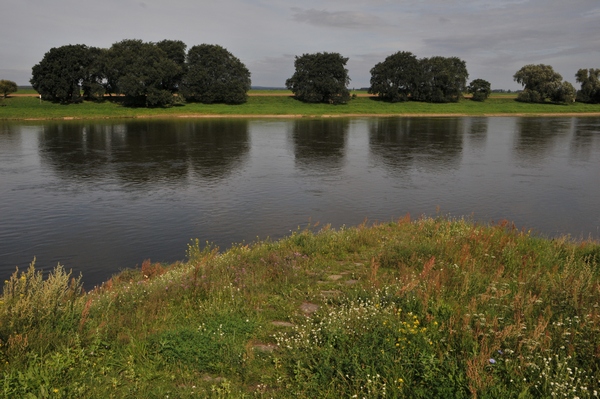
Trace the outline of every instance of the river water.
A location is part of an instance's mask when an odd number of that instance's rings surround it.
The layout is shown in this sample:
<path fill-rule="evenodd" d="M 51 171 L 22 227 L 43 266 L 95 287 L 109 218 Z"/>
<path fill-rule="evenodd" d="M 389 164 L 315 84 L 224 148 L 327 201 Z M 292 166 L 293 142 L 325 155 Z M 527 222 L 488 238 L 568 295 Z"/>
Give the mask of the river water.
<path fill-rule="evenodd" d="M 136 267 L 145 259 L 170 262 L 183 259 L 190 239 L 211 242 L 224 249 L 234 243 L 281 237 L 307 224 L 356 225 L 362 222 L 391 221 L 410 213 L 412 217 L 441 214 L 487 222 L 507 219 L 522 227 L 546 236 L 570 235 L 574 238 L 600 238 L 600 118 L 592 117 L 464 117 L 448 118 L 218 119 L 159 120 L 96 122 L 0 122 L 0 274 L 5 280 L 17 267 L 24 268 L 36 257 L 36 265 L 48 271 L 58 263 L 82 275 L 86 287 L 97 285 L 122 269 Z"/>

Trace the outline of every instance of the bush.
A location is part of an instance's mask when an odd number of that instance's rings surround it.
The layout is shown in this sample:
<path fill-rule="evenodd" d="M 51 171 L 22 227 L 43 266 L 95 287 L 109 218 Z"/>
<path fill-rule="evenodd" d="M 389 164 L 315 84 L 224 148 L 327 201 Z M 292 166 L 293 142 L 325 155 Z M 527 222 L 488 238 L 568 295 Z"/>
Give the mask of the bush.
<path fill-rule="evenodd" d="M 7 343 L 3 350 L 10 352 L 19 350 L 19 346 L 23 349 L 35 349 L 58 343 L 64 335 L 70 333 L 77 328 L 80 318 L 82 309 L 78 304 L 77 300 L 83 292 L 81 278 L 71 278 L 71 272 L 65 272 L 64 268 L 59 265 L 44 279 L 41 271 L 35 269 L 35 259 L 26 271 L 19 273 L 18 268 L 9 279 L 5 281 L 3 294 L 0 303 L 0 341 Z M 57 341 L 53 342 L 54 337 Z"/>
<path fill-rule="evenodd" d="M 15 82 L 8 80 L 0 80 L 0 95 L 1 93 L 5 99 L 9 94 L 16 92 L 18 89 L 17 85 Z"/>
<path fill-rule="evenodd" d="M 484 101 L 488 98 L 491 93 L 491 85 L 489 82 L 482 79 L 476 79 L 471 82 L 467 89 L 470 94 L 472 94 L 472 100 L 477 101 Z"/>

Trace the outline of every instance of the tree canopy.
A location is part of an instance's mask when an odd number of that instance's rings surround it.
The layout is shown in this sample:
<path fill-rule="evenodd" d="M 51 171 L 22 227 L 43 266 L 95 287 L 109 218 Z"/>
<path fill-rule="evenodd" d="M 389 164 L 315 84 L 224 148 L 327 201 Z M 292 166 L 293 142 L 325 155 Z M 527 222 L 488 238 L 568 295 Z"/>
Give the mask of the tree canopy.
<path fill-rule="evenodd" d="M 10 94 L 14 93 L 18 90 L 18 86 L 17 85 L 14 81 L 6 80 L 0 80 L 0 94 L 5 98 Z"/>
<path fill-rule="evenodd" d="M 186 100 L 207 103 L 214 103 L 218 102 L 236 104 L 247 102 L 247 92 L 251 87 L 250 72 L 243 63 L 226 49 L 218 45 L 203 44 L 191 47 L 187 55 L 187 73 L 183 79 L 181 92 Z"/>
<path fill-rule="evenodd" d="M 446 57 L 436 56 L 434 57 L 421 59 L 420 62 L 422 74 L 419 86 L 413 94 L 415 100 L 429 102 L 457 102 L 462 98 L 462 94 L 466 89 L 468 74 L 465 62 L 457 57 Z"/>
<path fill-rule="evenodd" d="M 312 103 L 320 103 L 343 104 L 348 102 L 350 98 L 350 94 L 347 86 L 350 81 L 348 74 L 348 70 L 345 68 L 348 58 L 343 57 L 338 53 L 325 53 L 304 54 L 295 58 L 295 72 L 292 77 L 286 80 L 286 87 L 293 92 L 296 98 L 302 101 Z"/>
<path fill-rule="evenodd" d="M 167 42 L 162 45 L 129 39 L 114 43 L 105 54 L 104 67 L 109 92 L 125 95 L 127 103 L 131 105 L 160 106 L 167 106 L 173 104 L 173 92 L 176 91 L 185 70 L 180 60 L 181 56 L 180 51 L 186 49 L 182 42 Z"/>
<path fill-rule="evenodd" d="M 530 64 L 522 67 L 513 77 L 516 82 L 524 86 L 524 90 L 518 95 L 517 100 L 524 102 L 544 102 L 548 100 L 555 102 L 573 102 L 575 95 L 575 91 L 572 85 L 567 82 L 562 82 L 562 77 L 559 73 L 555 72 L 551 66 L 542 64 L 535 65 Z"/>
<path fill-rule="evenodd" d="M 411 100 L 430 102 L 452 102 L 459 101 L 466 86 L 468 74 L 465 62 L 457 57 L 438 57 L 425 58 L 418 60 L 411 52 L 398 52 L 388 57 L 382 62 L 375 65 L 371 70 L 371 86 L 368 93 L 376 94 L 382 99 L 393 102 Z"/>
<path fill-rule="evenodd" d="M 67 103 L 81 100 L 81 87 L 97 87 L 93 85 L 99 77 L 94 70 L 96 58 L 99 53 L 97 49 L 81 44 L 76 45 L 67 45 L 50 49 L 44 56 L 41 62 L 32 68 L 32 77 L 30 82 L 35 90 L 46 100 Z M 93 94 L 89 90 L 88 95 Z"/>
<path fill-rule="evenodd" d="M 381 98 L 390 102 L 407 101 L 410 94 L 414 92 L 419 84 L 421 72 L 421 68 L 417 57 L 410 52 L 398 52 L 387 57 L 384 61 L 377 64 L 371 69 L 371 76 L 369 93 L 376 94 Z"/>
<path fill-rule="evenodd" d="M 195 46 L 186 54 L 186 46 L 182 41 L 172 40 L 164 40 L 156 43 L 133 39 L 128 39 L 115 43 L 108 49 L 95 48 L 82 45 L 70 45 L 54 48 L 47 52 L 41 62 L 33 67 L 31 82 L 35 90 L 39 92 L 44 100 L 66 103 L 78 101 L 84 99 L 102 99 L 105 93 L 124 95 L 125 104 L 139 106 L 169 106 L 184 99 L 184 93 L 190 101 L 237 103 L 246 102 L 246 92 L 250 89 L 250 73 L 243 63 L 222 47 L 214 45 L 205 45 Z M 179 92 L 180 96 L 173 96 Z"/>
<path fill-rule="evenodd" d="M 491 93 L 491 84 L 487 81 L 483 79 L 476 79 L 471 82 L 467 88 L 468 93 L 472 94 L 472 100 L 477 101 L 484 101 L 488 98 Z"/>
<path fill-rule="evenodd" d="M 577 91 L 577 101 L 589 103 L 600 103 L 600 69 L 595 69 L 591 68 L 589 69 L 579 69 L 575 76 L 576 76 L 576 81 L 581 84 L 581 89 Z"/>

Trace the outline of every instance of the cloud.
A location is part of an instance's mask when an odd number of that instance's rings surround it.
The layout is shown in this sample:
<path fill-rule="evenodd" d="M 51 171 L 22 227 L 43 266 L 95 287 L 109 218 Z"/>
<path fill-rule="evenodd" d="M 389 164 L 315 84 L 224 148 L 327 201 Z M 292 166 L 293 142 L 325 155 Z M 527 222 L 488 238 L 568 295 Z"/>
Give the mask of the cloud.
<path fill-rule="evenodd" d="M 308 9 L 306 10 L 295 7 L 291 9 L 293 12 L 293 20 L 315 26 L 329 28 L 344 28 L 353 29 L 385 25 L 386 24 L 383 19 L 372 14 L 361 12 L 340 11 L 332 12 L 324 10 Z"/>

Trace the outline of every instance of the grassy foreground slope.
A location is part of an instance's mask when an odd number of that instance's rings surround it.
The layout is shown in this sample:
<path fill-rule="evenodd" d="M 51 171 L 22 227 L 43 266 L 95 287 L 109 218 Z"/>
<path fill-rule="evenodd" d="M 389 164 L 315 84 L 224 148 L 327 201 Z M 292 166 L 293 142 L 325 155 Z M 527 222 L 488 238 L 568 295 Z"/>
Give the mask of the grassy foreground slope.
<path fill-rule="evenodd" d="M 15 274 L 5 282 L 0 312 L 1 393 L 4 397 L 93 398 L 196 398 L 338 398 L 342 397 L 475 398 L 597 397 L 600 387 L 600 244 L 539 238 L 505 223 L 488 227 L 461 220 L 423 218 L 412 222 L 408 217 L 396 222 L 336 230 L 325 228 L 319 232 L 299 231 L 279 241 L 236 246 L 225 252 L 191 243 L 186 262 L 168 266 L 145 262 L 140 270 L 124 271 L 95 290 L 82 294 L 78 279 L 73 279 L 59 266 L 46 280 L 33 268 Z"/>
<path fill-rule="evenodd" d="M 191 117 L 222 116 L 226 117 L 237 116 L 247 117 L 260 116 L 280 117 L 287 116 L 325 116 L 338 115 L 342 116 L 367 115 L 522 115 L 567 114 L 600 114 L 600 105 L 577 103 L 566 105 L 520 103 L 509 97 L 501 96 L 491 98 L 484 102 L 464 100 L 458 103 L 437 104 L 417 102 L 389 103 L 368 97 L 357 97 L 345 105 L 309 104 L 298 101 L 291 96 L 271 95 L 253 95 L 248 98 L 248 102 L 240 105 L 206 104 L 193 103 L 169 108 L 135 108 L 122 106 L 118 99 L 108 100 L 101 103 L 85 102 L 79 104 L 63 105 L 42 101 L 35 97 L 12 97 L 5 100 L 0 108 L 0 120 L 55 119 L 88 119 L 111 118 L 160 117 Z"/>

